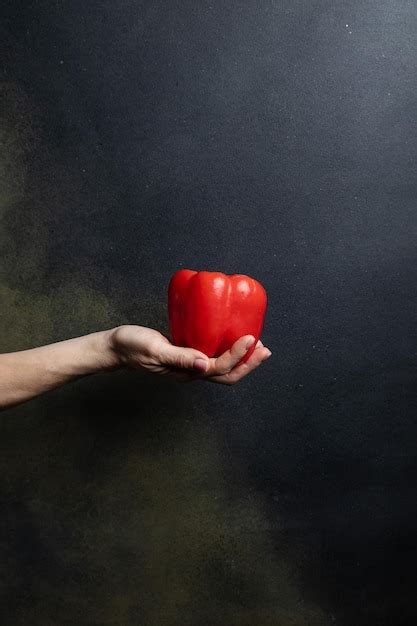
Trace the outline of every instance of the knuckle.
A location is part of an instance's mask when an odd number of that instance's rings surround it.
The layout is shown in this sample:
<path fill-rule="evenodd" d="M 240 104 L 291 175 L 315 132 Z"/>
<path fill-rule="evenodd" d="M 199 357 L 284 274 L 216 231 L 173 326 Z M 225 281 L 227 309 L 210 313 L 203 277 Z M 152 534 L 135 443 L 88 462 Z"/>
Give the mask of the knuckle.
<path fill-rule="evenodd" d="M 154 356 L 158 358 L 158 360 L 161 360 L 162 355 L 160 351 L 161 349 L 160 343 L 156 340 L 154 339 L 145 343 L 143 352 L 144 351 L 148 356 Z"/>
<path fill-rule="evenodd" d="M 179 367 L 184 368 L 188 367 L 188 360 L 186 356 L 184 355 L 180 355 L 178 359 L 178 363 Z"/>
<path fill-rule="evenodd" d="M 181 375 L 181 371 L 188 367 L 187 358 L 183 355 L 175 355 L 175 357 L 170 359 L 170 364 L 171 366 L 176 368 L 179 372 Z"/>

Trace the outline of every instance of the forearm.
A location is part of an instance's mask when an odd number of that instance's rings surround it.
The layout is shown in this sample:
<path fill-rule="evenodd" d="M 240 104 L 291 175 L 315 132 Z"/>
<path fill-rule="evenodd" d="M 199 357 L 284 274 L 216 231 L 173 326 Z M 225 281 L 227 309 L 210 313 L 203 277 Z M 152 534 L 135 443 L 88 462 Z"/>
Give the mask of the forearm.
<path fill-rule="evenodd" d="M 114 369 L 118 366 L 118 360 L 111 346 L 111 336 L 112 330 L 107 330 L 28 350 L 0 355 L 0 409 L 10 407 L 53 389 L 70 381 L 96 372 Z"/>

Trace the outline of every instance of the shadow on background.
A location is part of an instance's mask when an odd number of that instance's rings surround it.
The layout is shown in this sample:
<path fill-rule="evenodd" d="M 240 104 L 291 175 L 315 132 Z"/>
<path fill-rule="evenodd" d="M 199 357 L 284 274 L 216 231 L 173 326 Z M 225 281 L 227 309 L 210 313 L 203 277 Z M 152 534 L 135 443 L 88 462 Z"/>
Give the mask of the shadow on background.
<path fill-rule="evenodd" d="M 203 401 L 199 407 L 197 382 L 194 389 L 136 373 L 123 372 L 86 379 L 2 414 L 1 501 L 3 574 L 2 592 L 7 601 L 2 608 L 2 623 L 123 624 L 280 624 L 327 624 L 323 610 L 299 594 L 298 577 L 285 536 L 280 542 L 277 521 L 269 523 L 262 501 L 250 485 L 237 456 L 229 459 L 216 419 Z M 233 402 L 229 387 L 217 392 L 217 398 L 223 397 L 223 417 L 226 421 Z"/>

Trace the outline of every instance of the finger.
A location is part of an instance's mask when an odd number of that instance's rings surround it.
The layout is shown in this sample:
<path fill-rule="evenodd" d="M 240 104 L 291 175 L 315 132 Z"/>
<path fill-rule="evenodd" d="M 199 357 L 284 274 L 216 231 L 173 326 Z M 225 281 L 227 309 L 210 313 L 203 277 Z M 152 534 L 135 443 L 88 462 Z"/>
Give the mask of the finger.
<path fill-rule="evenodd" d="M 210 358 L 202 352 L 192 348 L 181 348 L 174 345 L 166 338 L 162 336 L 164 342 L 158 342 L 158 349 L 155 349 L 156 354 L 156 358 L 159 364 L 186 370 L 192 370 L 208 374 L 221 374 L 222 371 L 226 372 L 233 368 L 246 353 L 249 348 L 246 348 L 246 343 L 251 339 L 253 344 L 254 337 L 251 335 L 245 335 L 240 338 L 231 348 L 218 358 Z M 259 339 L 256 346 L 263 345 Z"/>
<path fill-rule="evenodd" d="M 211 382 L 220 383 L 228 385 L 234 384 L 236 383 L 258 367 L 263 362 L 271 356 L 271 351 L 262 345 L 256 348 L 247 362 L 241 364 L 234 367 L 231 371 L 224 374 L 211 376 L 206 379 Z"/>
<path fill-rule="evenodd" d="M 206 373 L 201 371 L 195 370 L 184 369 L 176 368 L 170 368 L 167 372 L 168 376 L 169 376 L 180 382 L 189 382 L 197 380 L 206 378 Z"/>
<path fill-rule="evenodd" d="M 259 366 L 264 361 L 268 359 L 271 353 L 267 348 L 265 348 L 262 342 L 258 341 L 256 349 L 246 363 L 239 366 L 235 366 L 231 372 L 221 375 L 208 375 L 203 372 L 188 371 L 177 368 L 173 368 L 168 372 L 171 377 L 180 382 L 190 382 L 201 379 L 207 380 L 210 382 L 220 383 L 229 385 L 234 384 Z"/>
<path fill-rule="evenodd" d="M 215 359 L 215 363 L 210 368 L 207 374 L 211 376 L 214 375 L 222 375 L 231 371 L 243 357 L 252 346 L 255 339 L 252 335 L 244 335 L 237 340 L 231 347 L 231 348 Z"/>
<path fill-rule="evenodd" d="M 190 370 L 207 371 L 210 363 L 209 357 L 202 352 L 191 348 L 183 348 L 175 346 L 169 343 L 164 343 L 160 349 L 157 358 L 160 363 L 169 367 Z M 196 365 L 197 358 L 198 360 Z"/>

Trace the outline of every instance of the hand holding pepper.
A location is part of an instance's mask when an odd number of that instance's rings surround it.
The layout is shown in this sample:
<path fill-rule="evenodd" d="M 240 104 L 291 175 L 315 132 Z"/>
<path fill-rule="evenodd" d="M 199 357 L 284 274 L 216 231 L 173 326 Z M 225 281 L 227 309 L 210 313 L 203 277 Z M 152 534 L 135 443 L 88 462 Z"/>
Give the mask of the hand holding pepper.
<path fill-rule="evenodd" d="M 259 340 L 257 346 L 246 363 L 238 364 L 243 355 L 247 355 L 246 346 L 250 336 L 244 336 L 234 343 L 230 349 L 216 358 L 209 358 L 204 353 L 192 348 L 178 347 L 171 344 L 169 340 L 157 331 L 146 327 L 131 325 L 126 325 L 31 349 L 4 354 L 0 354 L 0 410 L 19 404 L 71 381 L 101 371 L 111 371 L 123 367 L 148 370 L 158 374 L 168 374 L 180 381 L 185 382 L 201 378 L 214 382 L 231 385 L 239 381 L 271 354 Z M 208 365 L 206 371 L 201 369 L 196 361 L 201 359 Z"/>
<path fill-rule="evenodd" d="M 210 358 L 201 351 L 191 348 L 174 346 L 164 335 L 157 331 L 146 327 L 130 325 L 126 325 L 113 329 L 111 343 L 114 351 L 118 357 L 119 363 L 123 366 L 135 369 L 144 369 L 154 373 L 170 375 L 180 382 L 189 382 L 199 379 L 227 385 L 235 384 L 251 372 L 270 356 L 271 352 L 259 340 L 249 359 L 244 363 L 238 364 L 252 346 L 255 337 L 248 335 L 242 336 L 233 344 L 231 348 L 216 358 Z M 203 364 L 207 364 L 207 370 L 202 369 Z M 198 364 L 201 359 L 202 365 Z"/>
<path fill-rule="evenodd" d="M 109 371 L 124 367 L 147 370 L 159 374 L 169 374 L 183 383 L 198 379 L 229 385 L 234 384 L 252 371 L 272 354 L 260 341 L 267 301 L 266 293 L 260 282 L 243 275 L 226 276 L 222 273 L 179 270 L 169 284 L 169 314 L 174 344 L 158 331 L 143 326 L 125 325 L 40 347 L 0 355 L 0 410 L 19 404 L 75 379 L 101 371 Z"/>

